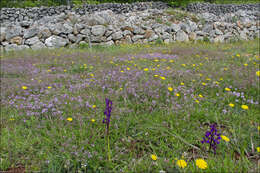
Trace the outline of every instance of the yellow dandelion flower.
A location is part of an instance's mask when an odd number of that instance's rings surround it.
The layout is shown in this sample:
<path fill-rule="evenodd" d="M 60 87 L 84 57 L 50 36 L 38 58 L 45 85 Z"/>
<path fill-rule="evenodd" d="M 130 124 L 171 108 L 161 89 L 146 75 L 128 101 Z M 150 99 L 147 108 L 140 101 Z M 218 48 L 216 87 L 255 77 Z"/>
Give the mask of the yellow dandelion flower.
<path fill-rule="evenodd" d="M 202 98 L 203 98 L 203 95 L 199 94 L 199 97 Z"/>
<path fill-rule="evenodd" d="M 96 120 L 95 119 L 91 119 L 91 121 L 93 124 Z"/>
<path fill-rule="evenodd" d="M 197 65 L 195 64 L 191 65 L 194 67 Z"/>
<path fill-rule="evenodd" d="M 181 95 L 178 93 L 174 94 L 178 97 Z"/>
<path fill-rule="evenodd" d="M 168 70 L 172 69 L 168 66 L 168 67 L 165 68 Z"/>
<path fill-rule="evenodd" d="M 96 105 L 93 105 L 92 108 L 96 108 Z"/>
<path fill-rule="evenodd" d="M 200 73 L 199 76 L 203 76 L 204 75 Z"/>
<path fill-rule="evenodd" d="M 47 72 L 51 72 L 50 68 L 48 71 L 47 69 Z"/>
<path fill-rule="evenodd" d="M 197 100 L 194 101 L 197 103 L 199 103 L 199 101 Z"/>
<path fill-rule="evenodd" d="M 260 126 L 258 126 L 258 131 L 260 131 Z"/>
<path fill-rule="evenodd" d="M 245 110 L 248 110 L 250 108 L 246 105 L 242 105 L 241 108 Z"/>
<path fill-rule="evenodd" d="M 201 83 L 203 84 L 201 85 L 206 86 L 206 83 L 204 82 Z"/>
<path fill-rule="evenodd" d="M 148 68 L 144 68 L 144 71 L 148 71 L 149 69 Z"/>
<path fill-rule="evenodd" d="M 207 82 L 208 81 L 212 80 L 210 78 L 206 78 Z"/>
<path fill-rule="evenodd" d="M 154 77 L 158 77 L 158 75 L 154 75 Z"/>
<path fill-rule="evenodd" d="M 196 166 L 197 166 L 201 169 L 206 169 L 208 166 L 206 161 L 202 159 L 196 159 Z"/>
<path fill-rule="evenodd" d="M 157 65 L 157 67 L 160 67 L 160 65 Z"/>
<path fill-rule="evenodd" d="M 94 77 L 94 74 L 91 73 L 90 76 L 93 77 Z"/>
<path fill-rule="evenodd" d="M 257 147 L 257 152 L 260 152 L 260 147 Z"/>
<path fill-rule="evenodd" d="M 123 73 L 124 71 L 123 70 L 119 71 Z"/>
<path fill-rule="evenodd" d="M 256 74 L 259 78 L 260 75 L 260 71 L 257 71 Z"/>
<path fill-rule="evenodd" d="M 192 82 L 193 82 L 197 81 L 193 79 Z"/>
<path fill-rule="evenodd" d="M 203 63 L 199 63 L 201 67 L 202 65 L 203 67 Z"/>
<path fill-rule="evenodd" d="M 228 69 L 229 68 L 224 68 L 224 71 L 227 71 Z"/>
<path fill-rule="evenodd" d="M 155 68 L 152 68 L 152 71 L 155 71 Z"/>
<path fill-rule="evenodd" d="M 230 107 L 234 107 L 234 104 L 232 103 L 229 104 Z"/>
<path fill-rule="evenodd" d="M 170 92 L 174 90 L 173 89 L 172 87 L 168 87 L 168 89 Z"/>
<path fill-rule="evenodd" d="M 246 67 L 249 65 L 246 63 L 243 65 Z"/>
<path fill-rule="evenodd" d="M 185 168 L 187 165 L 186 161 L 184 160 L 177 160 L 176 164 L 181 168 Z"/>
<path fill-rule="evenodd" d="M 182 64 L 183 67 L 186 67 L 186 64 Z"/>
<path fill-rule="evenodd" d="M 163 80 L 167 79 L 165 77 L 161 76 L 159 77 Z"/>
<path fill-rule="evenodd" d="M 68 119 L 67 117 L 67 121 L 70 121 L 71 123 L 72 119 L 70 116 Z"/>
<path fill-rule="evenodd" d="M 23 87 L 21 88 L 25 90 L 29 88 L 26 86 L 22 86 Z"/>
<path fill-rule="evenodd" d="M 120 88 L 120 90 L 123 90 L 123 88 Z"/>
<path fill-rule="evenodd" d="M 218 85 L 220 83 L 217 81 L 213 82 Z"/>
<path fill-rule="evenodd" d="M 180 85 L 184 85 L 183 81 L 182 83 L 181 81 Z"/>
<path fill-rule="evenodd" d="M 13 118 L 8 119 L 11 121 L 12 121 L 16 120 Z"/>
<path fill-rule="evenodd" d="M 157 156 L 153 154 L 149 156 L 151 157 L 151 159 L 155 161 L 157 160 Z"/>
<path fill-rule="evenodd" d="M 127 66 L 127 70 L 130 70 L 129 66 L 128 68 Z"/>
<path fill-rule="evenodd" d="M 240 54 L 236 54 L 237 57 L 240 57 Z"/>
<path fill-rule="evenodd" d="M 66 68 L 65 70 L 64 68 L 64 72 L 67 72 Z"/>
<path fill-rule="evenodd" d="M 226 91 L 231 91 L 231 89 L 226 87 L 225 90 Z"/>
<path fill-rule="evenodd" d="M 229 138 L 223 135 L 221 135 L 221 137 L 224 141 L 229 142 L 231 140 Z"/>
<path fill-rule="evenodd" d="M 157 59 L 155 59 L 154 62 L 159 62 L 159 60 Z"/>
<path fill-rule="evenodd" d="M 175 61 L 173 60 L 168 61 L 172 63 Z"/>
<path fill-rule="evenodd" d="M 219 78 L 220 81 L 224 80 L 222 79 L 224 78 Z"/>

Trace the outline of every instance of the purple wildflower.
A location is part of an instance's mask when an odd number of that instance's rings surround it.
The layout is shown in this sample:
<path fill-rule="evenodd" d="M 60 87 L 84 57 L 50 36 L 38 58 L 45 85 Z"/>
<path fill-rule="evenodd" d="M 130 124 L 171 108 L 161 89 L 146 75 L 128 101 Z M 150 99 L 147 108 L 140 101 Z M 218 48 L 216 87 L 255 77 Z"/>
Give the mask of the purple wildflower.
<path fill-rule="evenodd" d="M 112 108 L 112 101 L 106 98 L 105 100 L 106 102 L 106 108 L 104 112 L 104 113 L 106 116 L 103 121 L 103 123 L 105 123 L 106 124 L 107 134 L 109 134 L 109 127 L 111 114 Z"/>
<path fill-rule="evenodd" d="M 201 142 L 202 144 L 204 143 L 208 143 L 210 145 L 209 150 L 210 152 L 211 148 L 214 152 L 215 155 L 216 153 L 217 144 L 221 143 L 220 142 L 221 137 L 219 136 L 222 134 L 218 133 L 216 132 L 218 132 L 217 128 L 217 124 L 215 123 L 214 123 L 210 125 L 210 129 L 211 127 L 210 131 L 206 131 L 205 136 Z"/>

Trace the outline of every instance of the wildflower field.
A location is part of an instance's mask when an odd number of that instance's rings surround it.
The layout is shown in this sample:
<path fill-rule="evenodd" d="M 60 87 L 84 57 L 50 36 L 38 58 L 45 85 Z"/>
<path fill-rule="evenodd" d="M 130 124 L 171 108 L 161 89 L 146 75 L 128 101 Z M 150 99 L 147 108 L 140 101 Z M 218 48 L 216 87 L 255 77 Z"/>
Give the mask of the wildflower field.
<path fill-rule="evenodd" d="M 260 75 L 259 38 L 258 40 L 229 43 L 215 44 L 203 42 L 199 43 L 141 44 L 114 46 L 105 48 L 97 45 L 91 49 L 57 49 L 47 50 L 11 52 L 1 55 L 1 80 L 0 171 L 6 171 L 18 170 L 30 172 L 34 171 L 45 172 L 112 172 L 154 173 L 193 172 L 259 172 L 260 132 L 259 81 Z"/>

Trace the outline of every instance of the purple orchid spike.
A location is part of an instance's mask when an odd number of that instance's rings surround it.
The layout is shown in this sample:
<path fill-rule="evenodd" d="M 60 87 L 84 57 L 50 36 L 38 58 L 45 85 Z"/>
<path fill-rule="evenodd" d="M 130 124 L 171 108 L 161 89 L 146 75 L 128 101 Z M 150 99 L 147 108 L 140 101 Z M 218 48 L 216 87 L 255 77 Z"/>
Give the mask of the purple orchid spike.
<path fill-rule="evenodd" d="M 106 108 L 104 112 L 104 116 L 105 115 L 107 116 L 103 119 L 103 123 L 105 123 L 106 124 L 107 134 L 109 134 L 109 127 L 111 114 L 112 108 L 112 101 L 106 98 L 105 100 L 106 102 Z"/>
<path fill-rule="evenodd" d="M 205 143 L 209 143 L 210 146 L 209 149 L 210 152 L 211 148 L 214 152 L 215 155 L 216 153 L 217 144 L 219 144 L 221 139 L 220 135 L 222 134 L 218 133 L 216 132 L 218 132 L 217 127 L 217 125 L 218 124 L 214 123 L 210 125 L 210 129 L 211 127 L 210 131 L 206 131 L 205 136 L 201 142 L 202 144 Z"/>

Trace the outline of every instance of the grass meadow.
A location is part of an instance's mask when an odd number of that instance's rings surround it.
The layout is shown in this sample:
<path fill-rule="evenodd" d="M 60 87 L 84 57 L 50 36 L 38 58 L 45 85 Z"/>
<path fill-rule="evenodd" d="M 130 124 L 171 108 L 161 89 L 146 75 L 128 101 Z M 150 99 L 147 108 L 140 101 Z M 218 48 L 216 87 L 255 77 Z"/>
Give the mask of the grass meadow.
<path fill-rule="evenodd" d="M 79 172 L 112 173 L 116 172 L 133 173 L 142 173 L 205 172 L 209 173 L 218 172 L 259 172 L 260 144 L 259 74 L 260 75 L 259 39 L 251 41 L 242 41 L 234 43 L 211 43 L 203 42 L 197 43 L 145 44 L 138 44 L 107 47 L 95 46 L 91 48 L 71 49 L 64 48 L 34 51 L 30 50 L 1 54 L 1 82 L 0 171 L 53 172 Z M 206 143 L 201 142 L 210 129 L 213 123 L 221 136 L 216 144 L 213 139 Z M 104 122 L 106 106 L 106 97 L 113 102 L 108 133 Z"/>

